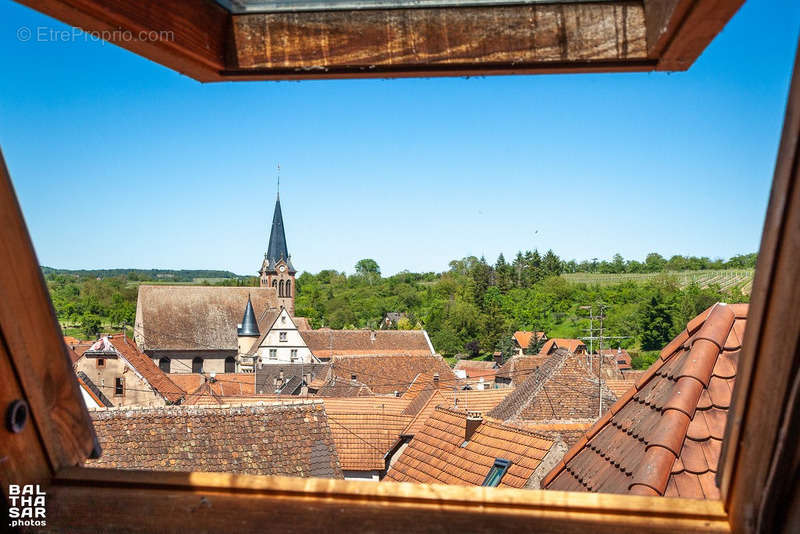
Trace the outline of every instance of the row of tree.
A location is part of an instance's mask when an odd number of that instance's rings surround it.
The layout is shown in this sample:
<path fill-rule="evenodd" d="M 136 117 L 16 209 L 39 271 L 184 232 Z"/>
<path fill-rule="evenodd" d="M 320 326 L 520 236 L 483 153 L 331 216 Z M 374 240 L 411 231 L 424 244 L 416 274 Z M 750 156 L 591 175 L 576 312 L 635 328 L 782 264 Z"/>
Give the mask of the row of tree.
<path fill-rule="evenodd" d="M 384 278 L 376 261 L 367 258 L 358 262 L 352 275 L 332 270 L 312 274 L 304 272 L 297 279 L 296 314 L 309 318 L 314 327 L 351 328 L 376 328 L 386 312 L 402 312 L 406 315 L 398 324 L 399 328 L 426 328 L 437 351 L 449 356 L 464 354 L 471 356 L 489 355 L 496 349 L 508 354 L 512 332 L 516 330 L 544 331 L 551 337 L 582 337 L 588 335 L 588 318 L 581 306 L 603 303 L 608 306 L 605 323 L 606 334 L 625 337 L 619 343 L 622 347 L 635 350 L 658 350 L 680 331 L 691 318 L 715 301 L 742 302 L 749 298 L 735 289 L 723 290 L 718 287 L 680 287 L 668 273 L 671 259 L 659 264 L 664 275 L 643 283 L 630 282 L 601 286 L 570 283 L 559 275 L 571 267 L 551 251 L 541 254 L 533 252 L 518 253 L 510 264 L 501 254 L 493 266 L 481 258 L 469 257 L 451 262 L 449 270 L 443 273 L 402 273 Z M 62 324 L 81 327 L 85 335 L 92 336 L 104 325 L 134 324 L 138 286 L 124 275 L 104 278 L 49 272 L 46 278 L 55 309 Z M 740 267 L 755 263 L 755 254 L 730 259 L 720 264 Z M 220 285 L 243 284 L 257 285 L 257 278 L 221 280 Z M 630 266 L 632 262 L 622 260 L 621 264 Z"/>

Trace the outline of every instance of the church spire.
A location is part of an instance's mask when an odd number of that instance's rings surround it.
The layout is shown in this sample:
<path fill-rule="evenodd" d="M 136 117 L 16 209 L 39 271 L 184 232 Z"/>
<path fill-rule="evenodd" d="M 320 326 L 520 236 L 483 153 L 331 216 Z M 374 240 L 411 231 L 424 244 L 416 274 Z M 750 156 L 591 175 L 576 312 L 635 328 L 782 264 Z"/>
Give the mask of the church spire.
<path fill-rule="evenodd" d="M 285 261 L 290 271 L 294 271 L 291 265 L 290 258 L 286 241 L 280 201 L 279 196 L 276 201 L 267 252 L 266 256 L 269 264 L 269 270 L 274 270 L 277 263 L 281 260 Z"/>

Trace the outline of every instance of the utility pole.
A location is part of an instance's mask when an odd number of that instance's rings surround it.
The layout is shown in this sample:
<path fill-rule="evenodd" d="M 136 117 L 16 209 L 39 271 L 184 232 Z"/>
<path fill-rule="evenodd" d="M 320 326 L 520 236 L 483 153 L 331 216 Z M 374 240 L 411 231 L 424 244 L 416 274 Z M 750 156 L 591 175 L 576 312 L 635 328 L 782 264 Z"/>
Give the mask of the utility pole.
<path fill-rule="evenodd" d="M 603 409 L 602 388 L 603 379 L 602 378 L 603 341 L 607 339 L 625 339 L 629 336 L 604 336 L 604 326 L 605 312 L 609 306 L 601 302 L 598 306 L 600 310 L 598 315 L 593 315 L 593 305 L 580 306 L 579 309 L 584 309 L 589 310 L 589 317 L 590 321 L 589 336 L 580 339 L 590 341 L 589 365 L 591 371 L 592 363 L 592 359 L 594 354 L 593 347 L 593 342 L 596 338 L 599 344 L 598 355 L 598 373 L 597 377 L 598 381 L 598 417 L 602 416 Z M 593 325 L 595 319 L 599 321 L 599 336 L 595 336 Z"/>

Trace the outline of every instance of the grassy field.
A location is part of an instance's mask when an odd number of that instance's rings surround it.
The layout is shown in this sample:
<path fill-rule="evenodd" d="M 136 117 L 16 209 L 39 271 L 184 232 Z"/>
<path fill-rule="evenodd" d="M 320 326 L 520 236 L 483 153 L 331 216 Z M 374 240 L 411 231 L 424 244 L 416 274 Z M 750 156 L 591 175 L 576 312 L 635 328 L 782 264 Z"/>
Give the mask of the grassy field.
<path fill-rule="evenodd" d="M 684 271 L 651 273 L 611 274 L 581 273 L 573 273 L 561 275 L 568 281 L 574 283 L 583 283 L 591 285 L 606 285 L 627 282 L 644 282 L 661 277 L 670 277 L 675 279 L 682 288 L 694 283 L 701 287 L 708 287 L 716 284 L 722 289 L 739 288 L 744 294 L 750 294 L 754 272 L 751 268 L 741 270 L 714 270 Z"/>

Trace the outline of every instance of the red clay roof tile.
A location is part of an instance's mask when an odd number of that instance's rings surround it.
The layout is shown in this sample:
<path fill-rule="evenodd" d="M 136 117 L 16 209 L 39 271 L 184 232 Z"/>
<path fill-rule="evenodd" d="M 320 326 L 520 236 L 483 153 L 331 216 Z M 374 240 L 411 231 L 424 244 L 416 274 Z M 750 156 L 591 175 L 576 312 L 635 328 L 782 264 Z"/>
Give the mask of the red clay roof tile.
<path fill-rule="evenodd" d="M 746 306 L 715 305 L 690 323 L 687 331 L 694 336 L 690 342 L 686 331 L 670 343 L 671 353 L 663 350 L 664 358 L 657 360 L 640 380 L 637 393 L 629 398 L 621 398 L 612 410 L 613 414 L 607 422 L 601 421 L 587 433 L 587 443 L 570 451 L 564 458 L 564 464 L 553 469 L 544 480 L 547 489 L 592 491 L 718 499 L 719 491 L 714 484 L 735 376 L 738 353 L 732 350 L 731 332 L 736 331 L 737 349 L 744 333 Z"/>

